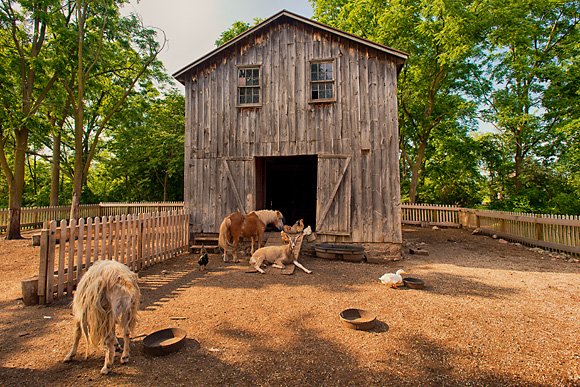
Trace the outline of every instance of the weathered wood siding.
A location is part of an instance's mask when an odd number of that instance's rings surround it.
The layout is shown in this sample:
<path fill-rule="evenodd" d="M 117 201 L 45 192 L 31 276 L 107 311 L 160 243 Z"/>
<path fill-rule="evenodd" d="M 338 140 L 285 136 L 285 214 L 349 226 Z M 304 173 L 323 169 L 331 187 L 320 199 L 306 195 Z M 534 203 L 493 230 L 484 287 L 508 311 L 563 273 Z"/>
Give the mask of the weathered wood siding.
<path fill-rule="evenodd" d="M 191 231 L 196 232 L 217 232 L 222 219 L 233 211 L 250 211 L 254 209 L 256 175 L 253 156 L 319 155 L 317 220 L 332 197 L 336 181 L 344 179 L 318 229 L 336 233 L 320 234 L 322 240 L 401 243 L 396 81 L 397 75 L 395 60 L 388 54 L 345 38 L 284 17 L 281 22 L 270 25 L 199 65 L 186 76 L 186 151 L 185 204 L 191 210 Z M 309 60 L 334 58 L 335 90 L 337 101 L 333 103 L 309 103 Z M 262 106 L 258 108 L 236 108 L 237 65 L 261 64 Z M 342 177 L 341 168 L 348 158 L 349 164 Z"/>

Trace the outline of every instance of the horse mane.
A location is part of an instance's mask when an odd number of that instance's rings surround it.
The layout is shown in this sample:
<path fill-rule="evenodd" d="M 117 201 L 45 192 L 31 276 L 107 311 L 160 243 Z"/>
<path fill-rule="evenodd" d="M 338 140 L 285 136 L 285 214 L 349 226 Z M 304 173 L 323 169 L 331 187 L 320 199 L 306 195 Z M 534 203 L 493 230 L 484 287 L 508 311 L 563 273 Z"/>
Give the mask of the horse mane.
<path fill-rule="evenodd" d="M 270 224 L 275 223 L 278 219 L 282 219 L 283 217 L 280 211 L 276 210 L 260 210 L 258 211 L 252 211 L 252 213 L 255 213 L 262 222 L 267 225 Z"/>
<path fill-rule="evenodd" d="M 118 317 L 115 305 L 122 303 L 121 313 L 124 310 L 128 312 L 128 326 L 132 332 L 137 322 L 137 311 L 139 306 L 140 292 L 138 285 L 138 277 L 126 266 L 116 261 L 110 260 L 99 260 L 94 263 L 82 277 L 78 285 L 73 302 L 73 315 L 81 324 L 82 333 L 87 342 L 87 352 L 89 345 L 97 346 L 101 345 L 114 327 Z M 130 296 L 130 305 L 126 304 L 127 296 Z"/>

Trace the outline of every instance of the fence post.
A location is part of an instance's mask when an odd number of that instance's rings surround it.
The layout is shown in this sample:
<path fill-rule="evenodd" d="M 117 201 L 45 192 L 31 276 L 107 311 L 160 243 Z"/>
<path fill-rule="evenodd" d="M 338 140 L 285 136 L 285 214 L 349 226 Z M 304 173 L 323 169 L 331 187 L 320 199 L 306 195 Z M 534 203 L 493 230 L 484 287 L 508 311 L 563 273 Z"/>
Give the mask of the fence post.
<path fill-rule="evenodd" d="M 468 228 L 468 212 L 467 210 L 462 208 L 461 210 L 460 208 L 460 214 L 459 218 L 460 228 Z"/>
<path fill-rule="evenodd" d="M 41 230 L 40 253 L 39 271 L 38 282 L 38 288 L 39 304 L 44 306 L 46 299 L 46 290 L 47 270 L 48 252 L 49 230 L 45 229 Z"/>
<path fill-rule="evenodd" d="M 536 234 L 537 240 L 542 241 L 543 239 L 543 231 L 542 224 L 538 222 L 538 219 L 542 216 L 538 214 L 534 217 L 536 217 L 535 221 L 536 225 Z"/>
<path fill-rule="evenodd" d="M 47 257 L 46 262 L 47 262 L 46 269 L 46 282 L 45 303 L 49 304 L 53 302 L 54 294 L 54 276 L 55 256 L 56 234 L 57 221 L 50 221 L 50 227 L 48 241 Z"/>
<path fill-rule="evenodd" d="M 142 213 L 137 216 L 137 220 L 138 224 L 137 231 L 138 235 L 137 236 L 137 242 L 138 240 L 137 247 L 136 268 L 137 270 L 141 270 L 142 268 L 144 244 L 144 234 L 143 230 L 144 214 L 143 215 Z"/>

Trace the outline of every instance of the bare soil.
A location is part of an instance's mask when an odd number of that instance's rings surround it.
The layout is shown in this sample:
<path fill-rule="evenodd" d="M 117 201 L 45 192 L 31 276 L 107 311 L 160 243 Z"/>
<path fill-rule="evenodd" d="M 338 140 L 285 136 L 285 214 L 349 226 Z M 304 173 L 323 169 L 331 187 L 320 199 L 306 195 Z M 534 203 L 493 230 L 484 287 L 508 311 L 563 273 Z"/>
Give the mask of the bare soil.
<path fill-rule="evenodd" d="M 0 386 L 317 386 L 580 386 L 580 263 L 532 251 L 523 246 L 503 244 L 489 237 L 472 235 L 468 230 L 404 228 L 405 247 L 423 247 L 430 255 L 405 255 L 403 260 L 380 264 L 354 263 L 314 258 L 307 244 L 300 261 L 315 273 L 309 275 L 298 269 L 290 276 L 279 275 L 274 268 L 266 275 L 244 273 L 248 263 L 223 263 L 220 255 L 211 255 L 207 271 L 199 272 L 196 255 L 185 255 L 139 272 L 142 299 L 137 330 L 133 335 L 130 363 L 120 366 L 117 356 L 112 374 L 100 376 L 104 356 L 102 350 L 92 348 L 84 360 L 84 341 L 75 361 L 66 364 L 61 361 L 71 346 L 70 296 L 49 306 L 23 306 L 21 299 L 20 280 L 37 274 L 39 250 L 29 238 L 17 241 L 0 240 Z M 189 333 L 185 348 L 160 358 L 147 355 L 142 351 L 142 336 L 166 327 L 182 327 Z M 377 326 L 371 331 L 346 330 L 338 316 L 346 308 L 362 308 L 376 314 Z M 377 278 L 401 268 L 427 283 L 423 290 L 387 288 Z M 367 246 L 370 255 L 381 251 L 381 245 Z"/>

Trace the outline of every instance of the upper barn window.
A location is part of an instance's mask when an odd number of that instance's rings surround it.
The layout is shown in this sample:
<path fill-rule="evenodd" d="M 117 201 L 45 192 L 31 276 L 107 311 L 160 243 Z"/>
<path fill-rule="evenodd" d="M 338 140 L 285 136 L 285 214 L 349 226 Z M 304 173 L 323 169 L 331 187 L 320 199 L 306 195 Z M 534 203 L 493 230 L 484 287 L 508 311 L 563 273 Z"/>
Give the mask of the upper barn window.
<path fill-rule="evenodd" d="M 261 101 L 261 85 L 260 66 L 251 66 L 246 67 L 238 67 L 238 91 L 237 102 L 238 106 L 253 106 L 260 105 Z"/>
<path fill-rule="evenodd" d="M 312 61 L 310 64 L 310 102 L 321 102 L 334 101 L 336 100 L 335 91 L 334 60 L 322 60 L 320 61 Z"/>

